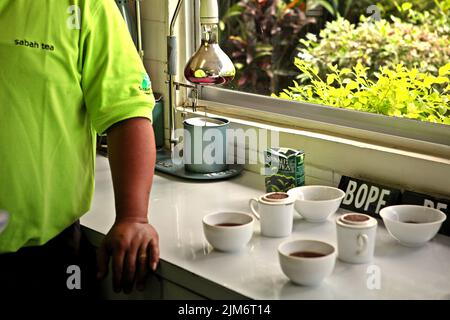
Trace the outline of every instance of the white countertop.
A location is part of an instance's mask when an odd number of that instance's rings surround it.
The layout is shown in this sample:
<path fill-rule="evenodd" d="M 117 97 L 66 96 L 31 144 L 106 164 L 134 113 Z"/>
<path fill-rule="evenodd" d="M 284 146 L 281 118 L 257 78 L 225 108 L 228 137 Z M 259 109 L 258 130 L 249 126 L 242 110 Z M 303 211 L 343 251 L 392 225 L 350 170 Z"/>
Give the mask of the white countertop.
<path fill-rule="evenodd" d="M 397 243 L 387 232 L 382 223 L 378 226 L 374 265 L 378 266 L 381 273 L 381 288 L 369 290 L 367 284 L 371 274 L 367 274 L 369 265 L 353 265 L 337 261 L 334 272 L 319 287 L 311 288 L 294 285 L 283 274 L 278 264 L 277 248 L 280 243 L 288 239 L 314 239 L 326 241 L 336 245 L 336 231 L 333 217 L 323 224 L 315 224 L 306 222 L 296 213 L 293 234 L 288 238 L 277 239 L 262 237 L 256 221 L 253 239 L 243 251 L 231 254 L 214 251 L 207 243 L 202 230 L 202 217 L 210 212 L 229 211 L 240 211 L 249 212 L 248 199 L 264 193 L 264 181 L 262 176 L 245 171 L 241 176 L 228 181 L 199 183 L 156 174 L 154 180 L 149 211 L 151 222 L 159 232 L 160 238 L 161 259 L 202 278 L 229 289 L 243 296 L 254 299 L 450 299 L 450 238 L 439 235 L 421 248 L 408 248 Z M 103 234 L 107 233 L 115 220 L 112 184 L 107 159 L 98 156 L 97 162 L 96 189 L 91 211 L 82 218 L 82 224 Z"/>

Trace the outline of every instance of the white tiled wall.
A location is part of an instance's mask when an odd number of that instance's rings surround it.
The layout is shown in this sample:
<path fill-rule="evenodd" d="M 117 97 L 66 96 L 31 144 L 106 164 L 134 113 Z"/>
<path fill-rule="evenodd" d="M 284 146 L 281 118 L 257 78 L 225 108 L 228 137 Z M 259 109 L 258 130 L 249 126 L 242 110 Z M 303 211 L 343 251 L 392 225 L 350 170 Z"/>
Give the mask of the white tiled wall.
<path fill-rule="evenodd" d="M 168 98 L 167 71 L 167 38 L 169 31 L 170 19 L 172 19 L 178 0 L 142 0 L 142 20 L 143 43 L 145 56 L 144 57 L 144 64 L 149 74 L 152 81 L 152 85 L 154 92 L 162 93 L 165 103 L 165 137 L 170 137 L 169 125 L 168 121 L 169 117 Z M 176 19 L 175 34 L 179 43 L 185 43 L 188 28 L 184 18 L 184 12 L 182 9 L 177 20 Z M 179 59 L 178 70 L 178 77 L 175 81 L 180 81 L 183 68 L 186 61 L 191 50 L 190 46 L 186 44 L 179 44 L 177 54 Z M 184 1 L 184 8 L 188 7 L 192 0 Z"/>
<path fill-rule="evenodd" d="M 146 63 L 156 62 L 167 63 L 166 44 L 165 46 L 168 27 L 168 5 L 166 0 L 144 0 L 142 3 L 142 18 L 143 38 L 145 54 L 144 59 Z M 149 69 L 153 76 L 153 82 L 158 83 L 165 70 L 153 70 Z M 158 71 L 163 71 L 160 73 L 156 72 Z"/>
<path fill-rule="evenodd" d="M 154 91 L 162 94 L 166 102 L 167 100 L 167 86 L 166 81 L 167 59 L 166 39 L 168 32 L 168 0 L 144 0 L 142 3 L 142 24 L 144 55 L 144 64 L 149 74 L 152 81 L 152 86 Z M 165 113 L 164 117 L 167 121 L 168 117 L 167 108 L 165 108 Z M 166 132 L 166 136 L 168 136 L 168 126 L 166 120 L 165 128 Z"/>

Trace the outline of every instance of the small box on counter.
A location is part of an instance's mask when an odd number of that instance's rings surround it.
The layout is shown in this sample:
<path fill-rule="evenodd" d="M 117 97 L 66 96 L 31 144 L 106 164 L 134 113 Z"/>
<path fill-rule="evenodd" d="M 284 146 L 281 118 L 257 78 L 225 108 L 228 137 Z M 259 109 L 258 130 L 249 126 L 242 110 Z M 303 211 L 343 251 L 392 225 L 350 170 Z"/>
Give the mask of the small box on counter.
<path fill-rule="evenodd" d="M 269 148 L 265 153 L 265 174 L 266 176 L 265 180 L 266 192 L 287 192 L 288 190 L 305 184 L 305 178 L 304 163 L 305 155 L 302 150 L 296 150 L 288 148 Z"/>

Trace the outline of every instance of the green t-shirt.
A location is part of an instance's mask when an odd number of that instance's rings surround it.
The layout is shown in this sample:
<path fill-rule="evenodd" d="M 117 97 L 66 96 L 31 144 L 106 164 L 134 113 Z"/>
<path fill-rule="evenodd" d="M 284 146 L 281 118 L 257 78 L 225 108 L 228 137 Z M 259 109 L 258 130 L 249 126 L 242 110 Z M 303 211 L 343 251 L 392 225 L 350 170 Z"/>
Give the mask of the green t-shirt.
<path fill-rule="evenodd" d="M 130 118 L 145 117 L 150 119 L 154 101 L 148 77 L 114 0 L 0 0 L 0 208 L 10 212 L 10 221 L 4 232 L 0 234 L 0 253 L 13 252 L 24 246 L 42 245 L 62 231 L 89 210 L 94 187 L 95 153 L 95 132 L 102 133 L 115 123 Z"/>

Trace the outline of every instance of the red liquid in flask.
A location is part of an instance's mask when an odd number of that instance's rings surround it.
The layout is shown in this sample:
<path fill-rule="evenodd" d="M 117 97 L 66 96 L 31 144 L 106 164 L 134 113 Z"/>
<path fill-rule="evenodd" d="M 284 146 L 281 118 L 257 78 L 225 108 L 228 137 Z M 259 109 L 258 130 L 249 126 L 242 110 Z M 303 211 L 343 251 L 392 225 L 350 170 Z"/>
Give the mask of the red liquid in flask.
<path fill-rule="evenodd" d="M 194 75 L 194 71 L 192 70 L 186 70 L 185 74 L 185 78 L 190 82 L 197 85 L 201 85 L 205 86 L 210 85 L 221 85 L 233 80 L 234 76 L 215 76 L 195 77 Z"/>

